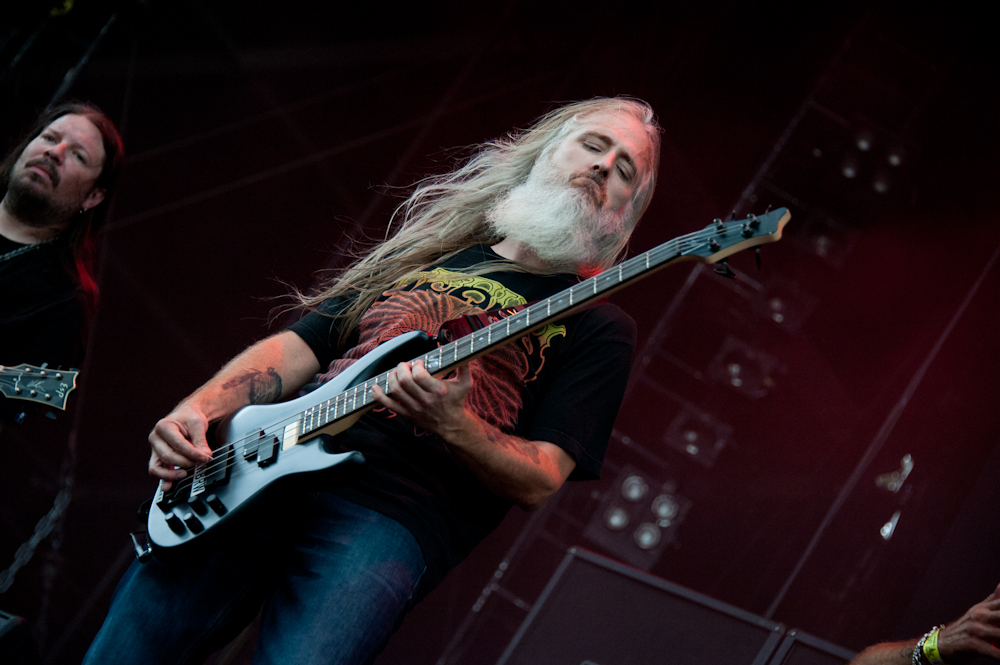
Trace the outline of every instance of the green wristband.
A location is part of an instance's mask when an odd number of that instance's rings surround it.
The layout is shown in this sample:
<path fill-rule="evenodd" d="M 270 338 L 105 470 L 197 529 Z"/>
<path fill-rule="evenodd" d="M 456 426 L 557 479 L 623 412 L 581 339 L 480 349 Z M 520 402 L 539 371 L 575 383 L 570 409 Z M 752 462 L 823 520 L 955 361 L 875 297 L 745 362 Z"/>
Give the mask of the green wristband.
<path fill-rule="evenodd" d="M 938 648 L 938 639 L 940 628 L 935 628 L 928 636 L 922 647 L 924 654 L 929 662 L 933 665 L 940 665 L 944 663 Z"/>

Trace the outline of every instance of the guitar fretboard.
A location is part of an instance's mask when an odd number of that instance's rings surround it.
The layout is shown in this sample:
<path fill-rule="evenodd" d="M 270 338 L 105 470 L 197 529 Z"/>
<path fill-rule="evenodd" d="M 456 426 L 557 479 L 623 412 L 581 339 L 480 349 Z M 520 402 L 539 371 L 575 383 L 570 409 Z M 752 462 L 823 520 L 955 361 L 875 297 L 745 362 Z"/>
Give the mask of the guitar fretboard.
<path fill-rule="evenodd" d="M 644 253 L 638 255 L 616 266 L 459 339 L 441 346 L 413 360 L 422 362 L 430 374 L 443 374 L 467 361 L 587 304 L 647 273 L 689 253 L 707 247 L 713 232 L 707 229 L 679 237 Z M 388 381 L 391 369 L 303 411 L 300 420 L 300 435 L 305 435 L 373 405 L 372 388 L 377 385 L 389 394 Z"/>

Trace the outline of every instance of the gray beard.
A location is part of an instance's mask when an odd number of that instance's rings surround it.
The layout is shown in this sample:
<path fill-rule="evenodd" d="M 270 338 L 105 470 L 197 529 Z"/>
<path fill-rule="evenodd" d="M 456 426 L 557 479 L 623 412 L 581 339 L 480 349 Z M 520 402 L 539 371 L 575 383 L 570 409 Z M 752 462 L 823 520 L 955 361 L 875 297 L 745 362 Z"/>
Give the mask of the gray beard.
<path fill-rule="evenodd" d="M 34 228 L 48 228 L 56 226 L 62 226 L 75 215 L 76 209 L 58 205 L 48 196 L 39 192 L 31 187 L 20 178 L 10 177 L 8 187 L 3 203 L 9 213 L 27 226 Z"/>
<path fill-rule="evenodd" d="M 631 206 L 618 213 L 596 209 L 589 193 L 583 188 L 572 187 L 564 174 L 552 168 L 544 156 L 530 172 L 528 179 L 498 199 L 487 213 L 487 220 L 496 234 L 504 238 L 512 238 L 528 248 L 554 271 L 576 273 L 585 267 L 594 265 L 600 257 L 616 245 L 625 227 L 624 221 L 631 212 Z"/>

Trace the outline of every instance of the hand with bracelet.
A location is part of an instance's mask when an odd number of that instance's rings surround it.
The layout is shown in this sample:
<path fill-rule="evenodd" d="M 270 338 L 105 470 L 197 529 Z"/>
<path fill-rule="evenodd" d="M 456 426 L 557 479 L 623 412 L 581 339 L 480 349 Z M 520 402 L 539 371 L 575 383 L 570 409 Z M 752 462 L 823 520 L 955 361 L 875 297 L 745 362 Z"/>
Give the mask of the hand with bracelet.
<path fill-rule="evenodd" d="M 962 665 L 981 655 L 1000 661 L 1000 649 L 996 645 L 1000 640 L 1000 584 L 984 601 L 973 606 L 958 619 L 949 624 L 933 628 L 921 638 L 900 642 L 879 644 L 863 650 L 849 665 Z"/>

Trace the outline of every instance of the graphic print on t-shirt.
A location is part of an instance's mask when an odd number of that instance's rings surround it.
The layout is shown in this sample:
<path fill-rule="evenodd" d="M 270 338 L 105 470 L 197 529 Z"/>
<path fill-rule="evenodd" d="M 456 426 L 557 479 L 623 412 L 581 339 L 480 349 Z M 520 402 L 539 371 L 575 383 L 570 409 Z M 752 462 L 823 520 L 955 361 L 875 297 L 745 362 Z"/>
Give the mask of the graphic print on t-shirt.
<path fill-rule="evenodd" d="M 464 316 L 494 309 L 526 304 L 526 299 L 498 282 L 482 276 L 472 276 L 440 268 L 414 274 L 383 294 L 362 317 L 359 323 L 359 343 L 341 358 L 332 362 L 324 379 L 334 376 L 383 342 L 410 331 L 421 330 L 433 336 L 444 322 Z M 510 431 L 515 423 L 522 404 L 521 390 L 524 384 L 534 379 L 544 364 L 545 353 L 554 338 L 566 335 L 566 326 L 551 324 L 470 362 L 473 385 L 466 402 L 476 414 L 495 427 Z M 375 411 L 384 417 L 394 417 L 388 410 L 381 408 Z"/>

